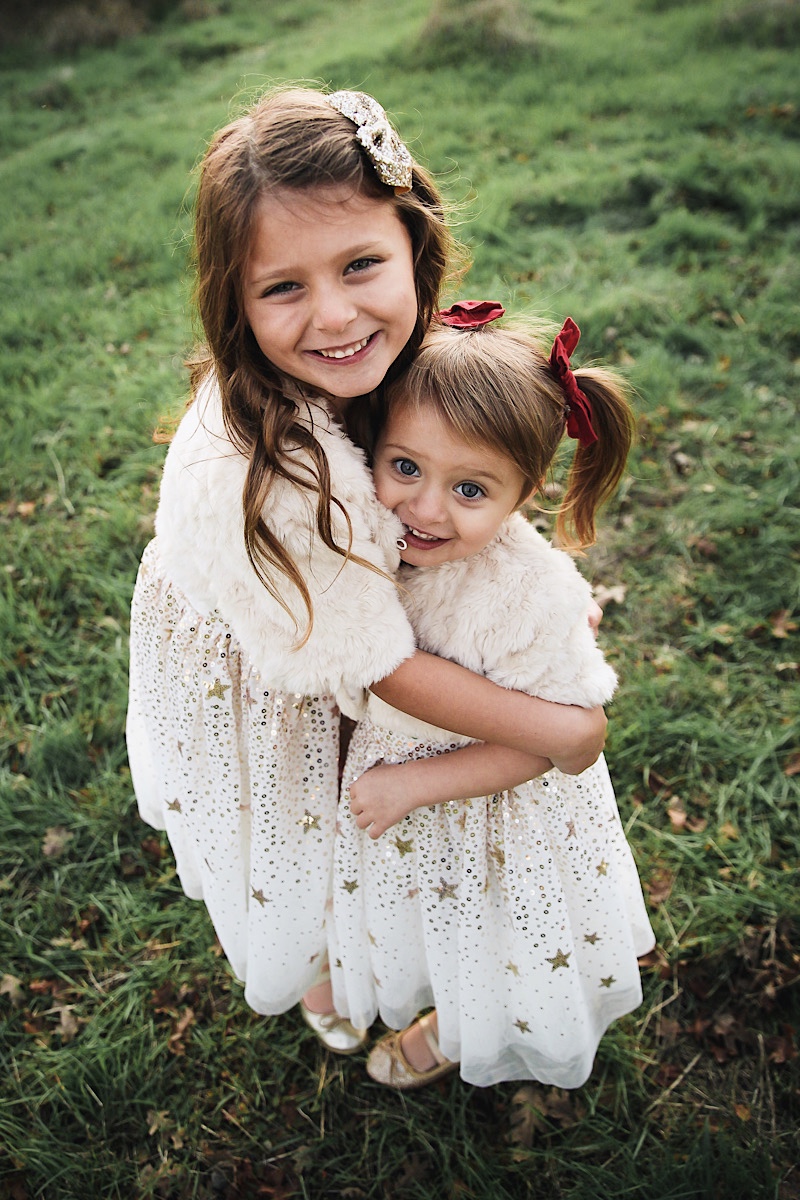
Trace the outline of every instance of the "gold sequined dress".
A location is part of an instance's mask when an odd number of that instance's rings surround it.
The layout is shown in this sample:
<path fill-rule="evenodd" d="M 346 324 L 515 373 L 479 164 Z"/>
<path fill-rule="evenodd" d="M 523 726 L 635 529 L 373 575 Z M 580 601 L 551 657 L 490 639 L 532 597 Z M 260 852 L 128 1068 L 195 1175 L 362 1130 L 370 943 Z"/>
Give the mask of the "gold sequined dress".
<path fill-rule="evenodd" d="M 167 832 L 183 888 L 190 897 L 203 900 L 234 973 L 245 982 L 245 998 L 257 1012 L 278 1013 L 293 1005 L 314 981 L 324 960 L 338 791 L 339 700 L 391 672 L 414 649 L 412 632 L 391 578 L 344 560 L 317 542 L 310 499 L 287 484 L 274 487 L 263 515 L 304 572 L 314 603 L 314 630 L 301 648 L 292 619 L 259 582 L 244 549 L 241 496 L 247 464 L 230 443 L 222 421 L 217 389 L 209 382 L 186 414 L 167 454 L 154 539 L 143 555 L 132 604 L 130 686 L 127 737 L 133 782 L 142 818 Z M 362 457 L 320 400 L 300 400 L 298 419 L 315 432 L 330 464 L 333 491 L 351 517 L 353 550 L 390 576 L 397 566 L 397 523 L 375 500 L 371 479 Z M 303 627 L 303 609 L 288 583 L 282 593 Z M 348 530 L 336 516 L 335 537 L 346 546 Z"/>
<path fill-rule="evenodd" d="M 588 1078 L 600 1038 L 610 1022 L 640 1005 L 641 989 L 637 957 L 652 948 L 653 939 L 632 854 L 625 837 L 604 759 L 576 778 L 555 770 L 521 787 L 497 795 L 419 808 L 374 841 L 355 826 L 345 785 L 340 807 L 334 871 L 334 921 L 328 934 L 336 1007 L 358 1024 L 368 1024 L 378 1015 L 392 1028 L 403 1028 L 425 1005 L 437 1006 L 440 1047 L 472 1085 L 487 1086 L 504 1080 L 535 1079 L 562 1087 L 576 1087 Z M 504 684 L 561 703 L 599 704 L 609 699 L 616 680 L 590 633 L 587 618 L 589 589 L 567 556 L 549 546 L 521 516 L 513 516 L 492 545 L 474 557 L 435 568 L 401 568 L 407 608 L 420 648 L 451 658 Z M 415 721 L 372 697 L 352 740 L 344 777 L 345 784 L 380 760 L 391 763 L 438 754 L 463 744 L 465 739 Z"/>

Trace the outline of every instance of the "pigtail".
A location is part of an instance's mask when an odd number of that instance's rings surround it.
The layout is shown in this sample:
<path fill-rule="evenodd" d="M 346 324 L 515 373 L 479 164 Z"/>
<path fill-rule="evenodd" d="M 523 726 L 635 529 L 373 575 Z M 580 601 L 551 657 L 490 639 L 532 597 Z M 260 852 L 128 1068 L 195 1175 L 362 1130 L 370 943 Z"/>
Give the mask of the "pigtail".
<path fill-rule="evenodd" d="M 595 542 L 595 518 L 597 511 L 614 493 L 622 477 L 635 430 L 635 421 L 628 399 L 628 389 L 621 377 L 605 369 L 589 368 L 574 372 L 576 384 L 589 401 L 596 440 L 587 445 L 578 444 L 568 475 L 566 493 L 558 513 L 556 527 L 560 541 L 567 547 L 587 547 Z"/>

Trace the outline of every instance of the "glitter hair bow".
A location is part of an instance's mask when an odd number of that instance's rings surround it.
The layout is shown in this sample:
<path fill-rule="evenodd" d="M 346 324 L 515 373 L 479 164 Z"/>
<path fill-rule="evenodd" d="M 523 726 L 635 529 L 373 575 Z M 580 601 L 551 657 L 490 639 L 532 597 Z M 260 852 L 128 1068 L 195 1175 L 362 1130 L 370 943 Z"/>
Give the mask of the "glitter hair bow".
<path fill-rule="evenodd" d="M 549 361 L 551 369 L 560 384 L 565 396 L 567 420 L 566 427 L 568 436 L 577 440 L 582 448 L 586 448 L 599 439 L 592 423 L 592 408 L 588 397 L 579 388 L 574 374 L 570 366 L 570 357 L 576 348 L 580 338 L 580 330 L 572 319 L 568 317 L 554 342 Z"/>
<path fill-rule="evenodd" d="M 328 103 L 357 126 L 357 138 L 369 157 L 380 180 L 400 194 L 411 190 L 413 161 L 407 148 L 392 127 L 383 108 L 374 98 L 362 92 L 342 90 L 326 96 Z"/>
<path fill-rule="evenodd" d="M 493 301 L 485 301 L 469 300 L 454 303 L 451 307 L 440 311 L 438 315 L 443 324 L 456 328 L 468 330 L 477 329 L 503 316 L 505 311 L 502 305 Z"/>

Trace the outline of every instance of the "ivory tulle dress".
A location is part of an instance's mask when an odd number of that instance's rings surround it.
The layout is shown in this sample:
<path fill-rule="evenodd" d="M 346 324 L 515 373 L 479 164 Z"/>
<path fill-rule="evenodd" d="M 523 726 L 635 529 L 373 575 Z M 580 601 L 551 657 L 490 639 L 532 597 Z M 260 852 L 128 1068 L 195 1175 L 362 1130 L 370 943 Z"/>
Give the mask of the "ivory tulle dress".
<path fill-rule="evenodd" d="M 247 465 L 224 431 L 217 388 L 209 382 L 184 417 L 166 460 L 154 540 L 144 552 L 132 605 L 130 687 L 127 735 L 132 776 L 142 818 L 168 833 L 184 892 L 205 902 L 220 941 L 250 1005 L 261 1013 L 278 1013 L 293 1005 L 315 980 L 324 962 L 338 791 L 339 713 L 336 692 L 356 692 L 392 671 L 414 648 L 412 631 L 391 579 L 333 554 L 315 538 L 313 506 L 302 492 L 283 483 L 273 487 L 264 516 L 302 568 L 314 602 L 314 626 L 309 640 L 299 650 L 293 621 L 259 582 L 246 556 L 242 523 L 242 489 Z M 377 503 L 364 459 L 320 400 L 298 398 L 299 420 L 313 431 L 330 463 L 333 490 L 351 518 L 354 551 L 390 575 L 397 567 L 397 522 Z M 283 594 L 303 629 L 304 611 L 292 587 L 282 582 Z M 335 518 L 337 543 L 348 544 L 343 521 Z"/>
<path fill-rule="evenodd" d="M 589 1075 L 600 1038 L 610 1023 L 642 1001 L 637 958 L 654 944 L 633 857 L 624 834 L 604 759 L 576 778 L 556 771 L 505 793 L 418 809 L 374 841 L 355 826 L 345 786 L 340 808 L 334 866 L 334 920 L 328 936 L 336 1007 L 355 1024 L 370 1024 L 378 1014 L 392 1028 L 403 1028 L 425 1006 L 436 1004 L 441 1049 L 468 1082 L 483 1086 L 506 1080 L 534 1079 L 564 1087 L 580 1086 Z M 566 554 L 552 548 L 520 515 L 512 516 L 494 542 L 476 556 L 434 568 L 400 568 L 406 606 L 420 648 L 455 660 L 503 684 L 558 702 L 595 705 L 609 700 L 616 679 L 593 639 L 587 621 L 589 589 Z M 465 739 L 422 724 L 370 696 L 367 715 L 356 728 L 345 769 L 345 785 L 379 760 L 391 763 L 438 754 L 464 743 Z"/>

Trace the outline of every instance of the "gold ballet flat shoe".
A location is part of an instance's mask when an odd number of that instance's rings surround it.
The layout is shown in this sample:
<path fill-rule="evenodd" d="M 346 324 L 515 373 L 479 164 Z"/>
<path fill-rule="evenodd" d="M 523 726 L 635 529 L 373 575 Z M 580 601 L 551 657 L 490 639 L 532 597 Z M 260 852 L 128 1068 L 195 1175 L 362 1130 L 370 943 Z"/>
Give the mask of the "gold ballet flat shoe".
<path fill-rule="evenodd" d="M 341 1055 L 350 1055 L 356 1053 L 364 1047 L 368 1040 L 368 1030 L 354 1027 L 348 1019 L 341 1016 L 337 1012 L 319 1013 L 311 1011 L 301 1000 L 300 1007 L 302 1016 L 307 1025 L 314 1031 L 320 1041 L 328 1050 Z"/>
<path fill-rule="evenodd" d="M 446 1059 L 442 1053 L 431 1023 L 432 1014 L 425 1014 L 418 1023 L 435 1060 L 435 1066 L 420 1072 L 412 1066 L 403 1052 L 401 1042 L 406 1030 L 390 1033 L 378 1041 L 369 1054 L 367 1061 L 367 1072 L 374 1081 L 401 1090 L 411 1090 L 421 1088 L 456 1070 L 459 1064 Z"/>

